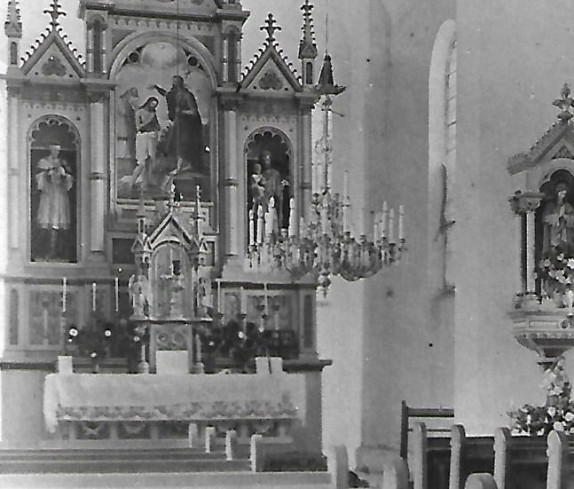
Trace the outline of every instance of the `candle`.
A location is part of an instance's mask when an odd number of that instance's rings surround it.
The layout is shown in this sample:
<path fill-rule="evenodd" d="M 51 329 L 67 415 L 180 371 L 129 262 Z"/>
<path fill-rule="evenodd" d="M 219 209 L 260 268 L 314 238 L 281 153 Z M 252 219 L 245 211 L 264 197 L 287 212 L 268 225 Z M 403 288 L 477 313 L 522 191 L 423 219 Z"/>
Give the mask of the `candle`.
<path fill-rule="evenodd" d="M 267 283 L 264 283 L 264 307 L 265 305 L 264 313 L 267 314 L 268 312 L 268 302 L 267 287 Z"/>
<path fill-rule="evenodd" d="M 404 215 L 404 208 L 401 204 L 401 206 L 399 206 L 399 214 L 398 233 L 398 237 L 401 242 L 404 238 L 404 225 L 403 221 Z"/>
<path fill-rule="evenodd" d="M 114 278 L 115 298 L 115 311 L 118 312 L 119 310 L 119 278 L 117 277 Z"/>
<path fill-rule="evenodd" d="M 198 364 L 202 362 L 202 349 L 201 338 L 199 334 L 196 334 L 196 363 L 198 363 Z"/>
<path fill-rule="evenodd" d="M 386 232 L 388 212 L 387 203 L 385 200 L 383 204 L 382 215 L 381 228 L 380 230 L 381 234 L 381 238 L 385 238 L 386 236 Z"/>
<path fill-rule="evenodd" d="M 347 203 L 348 195 L 348 171 L 347 169 L 344 173 L 343 193 L 343 201 L 345 205 Z"/>
<path fill-rule="evenodd" d="M 261 244 L 264 242 L 264 224 L 265 220 L 264 215 L 264 211 L 262 206 L 261 205 L 258 209 L 257 233 L 258 243 Z"/>
<path fill-rule="evenodd" d="M 241 314 L 245 314 L 246 308 L 245 295 L 245 291 L 243 286 L 241 287 L 240 288 L 240 310 Z"/>
<path fill-rule="evenodd" d="M 66 312 L 67 300 L 67 278 L 63 276 L 62 283 L 62 312 Z"/>
<path fill-rule="evenodd" d="M 391 209 L 389 213 L 389 240 L 390 244 L 395 242 L 394 235 L 394 209 Z"/>
<path fill-rule="evenodd" d="M 220 284 L 219 280 L 216 281 L 217 295 L 217 309 L 220 314 L 223 315 L 222 293 Z"/>
<path fill-rule="evenodd" d="M 95 311 L 96 309 L 96 299 L 97 287 L 96 282 L 93 282 L 92 285 L 92 311 Z"/>
<path fill-rule="evenodd" d="M 249 209 L 249 245 L 252 246 L 255 244 L 255 223 L 254 212 L 252 208 L 250 211 Z"/>
<path fill-rule="evenodd" d="M 296 234 L 296 222 L 295 201 L 293 197 L 290 200 L 290 211 L 289 220 L 288 233 L 290 237 L 294 237 Z"/>

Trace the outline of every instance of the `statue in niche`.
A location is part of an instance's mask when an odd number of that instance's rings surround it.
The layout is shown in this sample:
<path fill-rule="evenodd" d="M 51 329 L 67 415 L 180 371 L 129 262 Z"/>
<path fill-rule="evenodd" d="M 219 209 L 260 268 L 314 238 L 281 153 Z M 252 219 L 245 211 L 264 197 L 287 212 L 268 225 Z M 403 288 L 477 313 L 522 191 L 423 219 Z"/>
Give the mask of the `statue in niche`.
<path fill-rule="evenodd" d="M 183 77 L 175 75 L 172 80 L 172 86 L 169 91 L 157 85 L 153 85 L 154 89 L 166 99 L 168 110 L 168 117 L 172 124 L 166 135 L 166 139 L 161 146 L 165 156 L 176 158 L 176 168 L 171 172 L 176 175 L 186 171 L 191 171 L 197 173 L 204 173 L 204 155 L 205 149 L 203 141 L 203 126 L 195 97 L 191 91 L 185 86 Z"/>
<path fill-rule="evenodd" d="M 130 277 L 128 284 L 128 289 L 133 311 L 133 317 L 145 317 L 149 315 L 149 308 L 152 301 L 152 293 L 151 286 L 147 277 L 141 274 L 135 274 Z"/>
<path fill-rule="evenodd" d="M 265 150 L 260 153 L 259 164 L 262 170 L 262 174 L 261 183 L 264 188 L 262 201 L 265 212 L 269 211 L 269 204 L 273 198 L 277 218 L 277 231 L 287 226 L 287 223 L 284 222 L 284 190 L 289 184 L 287 180 L 283 178 L 278 170 L 272 165 L 272 155 L 270 151 Z"/>
<path fill-rule="evenodd" d="M 63 233 L 69 229 L 71 225 L 69 193 L 73 184 L 73 178 L 67 164 L 60 156 L 61 145 L 53 144 L 49 148 L 49 155 L 40 159 L 37 165 L 37 171 L 35 176 L 36 182 L 40 195 L 36 219 L 39 227 L 48 237 L 48 248 L 44 258 L 50 260 L 62 259 L 66 253 L 63 249 L 64 240 Z"/>
<path fill-rule="evenodd" d="M 146 101 L 135 113 L 135 126 L 137 131 L 135 140 L 136 166 L 130 180 L 127 183 L 130 187 L 139 186 L 145 189 L 149 184 L 151 180 L 153 168 L 155 164 L 160 126 L 156 113 L 156 109 L 159 102 L 156 97 L 149 97 Z"/>
<path fill-rule="evenodd" d="M 550 257 L 556 256 L 562 253 L 567 257 L 574 257 L 574 207 L 567 200 L 569 187 L 564 183 L 558 183 L 556 186 L 556 193 L 555 200 L 547 204 L 543 211 L 542 219 L 543 223 L 543 256 Z"/>

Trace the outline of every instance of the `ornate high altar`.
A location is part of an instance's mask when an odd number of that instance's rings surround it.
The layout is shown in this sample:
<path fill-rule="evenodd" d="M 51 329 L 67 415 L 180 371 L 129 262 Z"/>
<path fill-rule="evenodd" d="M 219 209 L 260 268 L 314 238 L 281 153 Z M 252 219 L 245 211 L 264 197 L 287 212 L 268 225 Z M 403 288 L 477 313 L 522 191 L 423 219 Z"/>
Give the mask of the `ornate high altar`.
<path fill-rule="evenodd" d="M 242 74 L 241 30 L 249 15 L 238 0 L 80 0 L 79 15 L 86 27 L 86 53 L 81 57 L 63 31 L 59 21 L 64 14 L 58 0 L 52 0 L 46 11 L 50 25 L 21 59 L 22 26 L 16 0 L 10 0 L 6 25 L 9 62 L 6 78 L 9 126 L 8 143 L 8 265 L 4 280 L 8 329 L 3 361 L 10 364 L 15 381 L 24 386 L 21 397 L 43 415 L 10 436 L 17 441 L 58 443 L 63 446 L 176 443 L 253 443 L 253 436 L 263 436 L 275 452 L 306 454 L 321 465 L 321 371 L 331 361 L 318 358 L 316 339 L 316 289 L 328 290 L 331 274 L 355 281 L 399 260 L 404 249 L 403 214 L 384 207 L 376 216 L 372 238 L 351 234 L 348 193 L 332 193 L 332 143 L 330 129 L 333 98 L 345 90 L 334 82 L 331 57 L 326 55 L 318 78 L 310 3 L 304 1 L 299 75 L 283 54 L 274 36 L 279 27 L 271 13 L 265 21 L 263 46 Z M 312 108 L 321 100 L 324 131 L 314 158 L 311 130 Z M 17 425 L 17 407 L 2 407 L 3 426 Z M 39 407 L 37 387 L 43 385 L 43 407 Z"/>

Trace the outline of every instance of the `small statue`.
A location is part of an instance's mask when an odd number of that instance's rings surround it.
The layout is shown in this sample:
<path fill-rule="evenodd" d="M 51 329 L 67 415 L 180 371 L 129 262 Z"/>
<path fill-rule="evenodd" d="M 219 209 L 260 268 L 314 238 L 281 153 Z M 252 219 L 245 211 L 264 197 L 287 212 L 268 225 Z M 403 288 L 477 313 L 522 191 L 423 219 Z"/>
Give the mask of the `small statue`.
<path fill-rule="evenodd" d="M 566 200 L 568 195 L 568 186 L 564 183 L 558 183 L 556 186 L 556 201 L 548 204 L 544 210 L 542 219 L 544 225 L 543 248 L 543 252 L 546 257 L 554 257 L 563 252 L 567 258 L 574 256 L 574 207 Z"/>
<path fill-rule="evenodd" d="M 564 367 L 564 357 L 558 357 L 551 367 L 549 367 L 545 370 L 543 379 L 542 386 L 547 392 L 547 406 L 556 406 L 560 404 L 560 402 L 568 402 L 571 394 L 571 385 Z"/>

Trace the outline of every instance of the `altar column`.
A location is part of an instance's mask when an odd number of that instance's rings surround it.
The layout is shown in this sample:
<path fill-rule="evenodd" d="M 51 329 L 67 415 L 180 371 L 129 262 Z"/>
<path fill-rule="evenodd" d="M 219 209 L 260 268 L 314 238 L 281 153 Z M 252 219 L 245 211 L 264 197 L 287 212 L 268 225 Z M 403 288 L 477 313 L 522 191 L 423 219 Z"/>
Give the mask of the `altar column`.
<path fill-rule="evenodd" d="M 106 124 L 104 100 L 106 95 L 102 93 L 92 93 L 90 101 L 90 172 L 89 176 L 91 201 L 90 199 L 90 253 L 95 254 L 103 254 L 104 250 L 105 222 L 105 167 L 106 143 L 105 132 Z"/>
<path fill-rule="evenodd" d="M 297 207 L 299 210 L 299 217 L 309 218 L 310 208 L 310 204 L 312 200 L 312 144 L 311 140 L 312 134 L 312 125 L 311 112 L 307 111 L 303 114 L 302 121 L 302 146 L 301 153 L 303 157 L 302 160 L 300 176 L 300 185 L 301 193 Z"/>
<path fill-rule="evenodd" d="M 242 224 L 244 220 L 241 213 L 244 209 L 239 194 L 239 173 L 237 151 L 237 115 L 234 107 L 229 107 L 224 113 L 225 137 L 225 152 L 226 169 L 222 168 L 224 186 L 226 215 L 224 221 L 226 224 L 227 230 L 225 244 L 225 254 L 228 256 L 239 256 L 241 245 L 240 247 L 241 240 L 244 234 Z"/>
<path fill-rule="evenodd" d="M 521 292 L 525 295 L 535 295 L 536 284 L 535 277 L 535 227 L 536 209 L 539 207 L 543 194 L 536 192 L 523 192 L 519 191 L 512 197 L 509 200 L 511 207 L 515 214 L 521 218 L 520 225 L 522 227 L 522 218 L 526 219 L 526 234 L 525 239 L 521 240 L 521 244 L 524 248 L 525 256 L 524 270 L 525 276 L 523 280 L 521 278 L 522 288 Z M 522 234 L 522 229 L 520 229 L 520 234 Z M 521 264 L 521 274 L 523 268 Z"/>
<path fill-rule="evenodd" d="M 8 192 L 10 205 L 8 206 L 10 210 L 9 223 L 10 221 L 9 242 L 10 248 L 17 249 L 21 240 L 19 234 L 24 228 L 20 223 L 19 215 L 21 206 L 17 205 L 19 192 L 19 175 L 20 169 L 19 146 L 19 109 L 21 100 L 19 90 L 9 89 L 9 108 L 8 119 L 9 123 L 8 128 L 9 136 L 9 179 Z"/>

